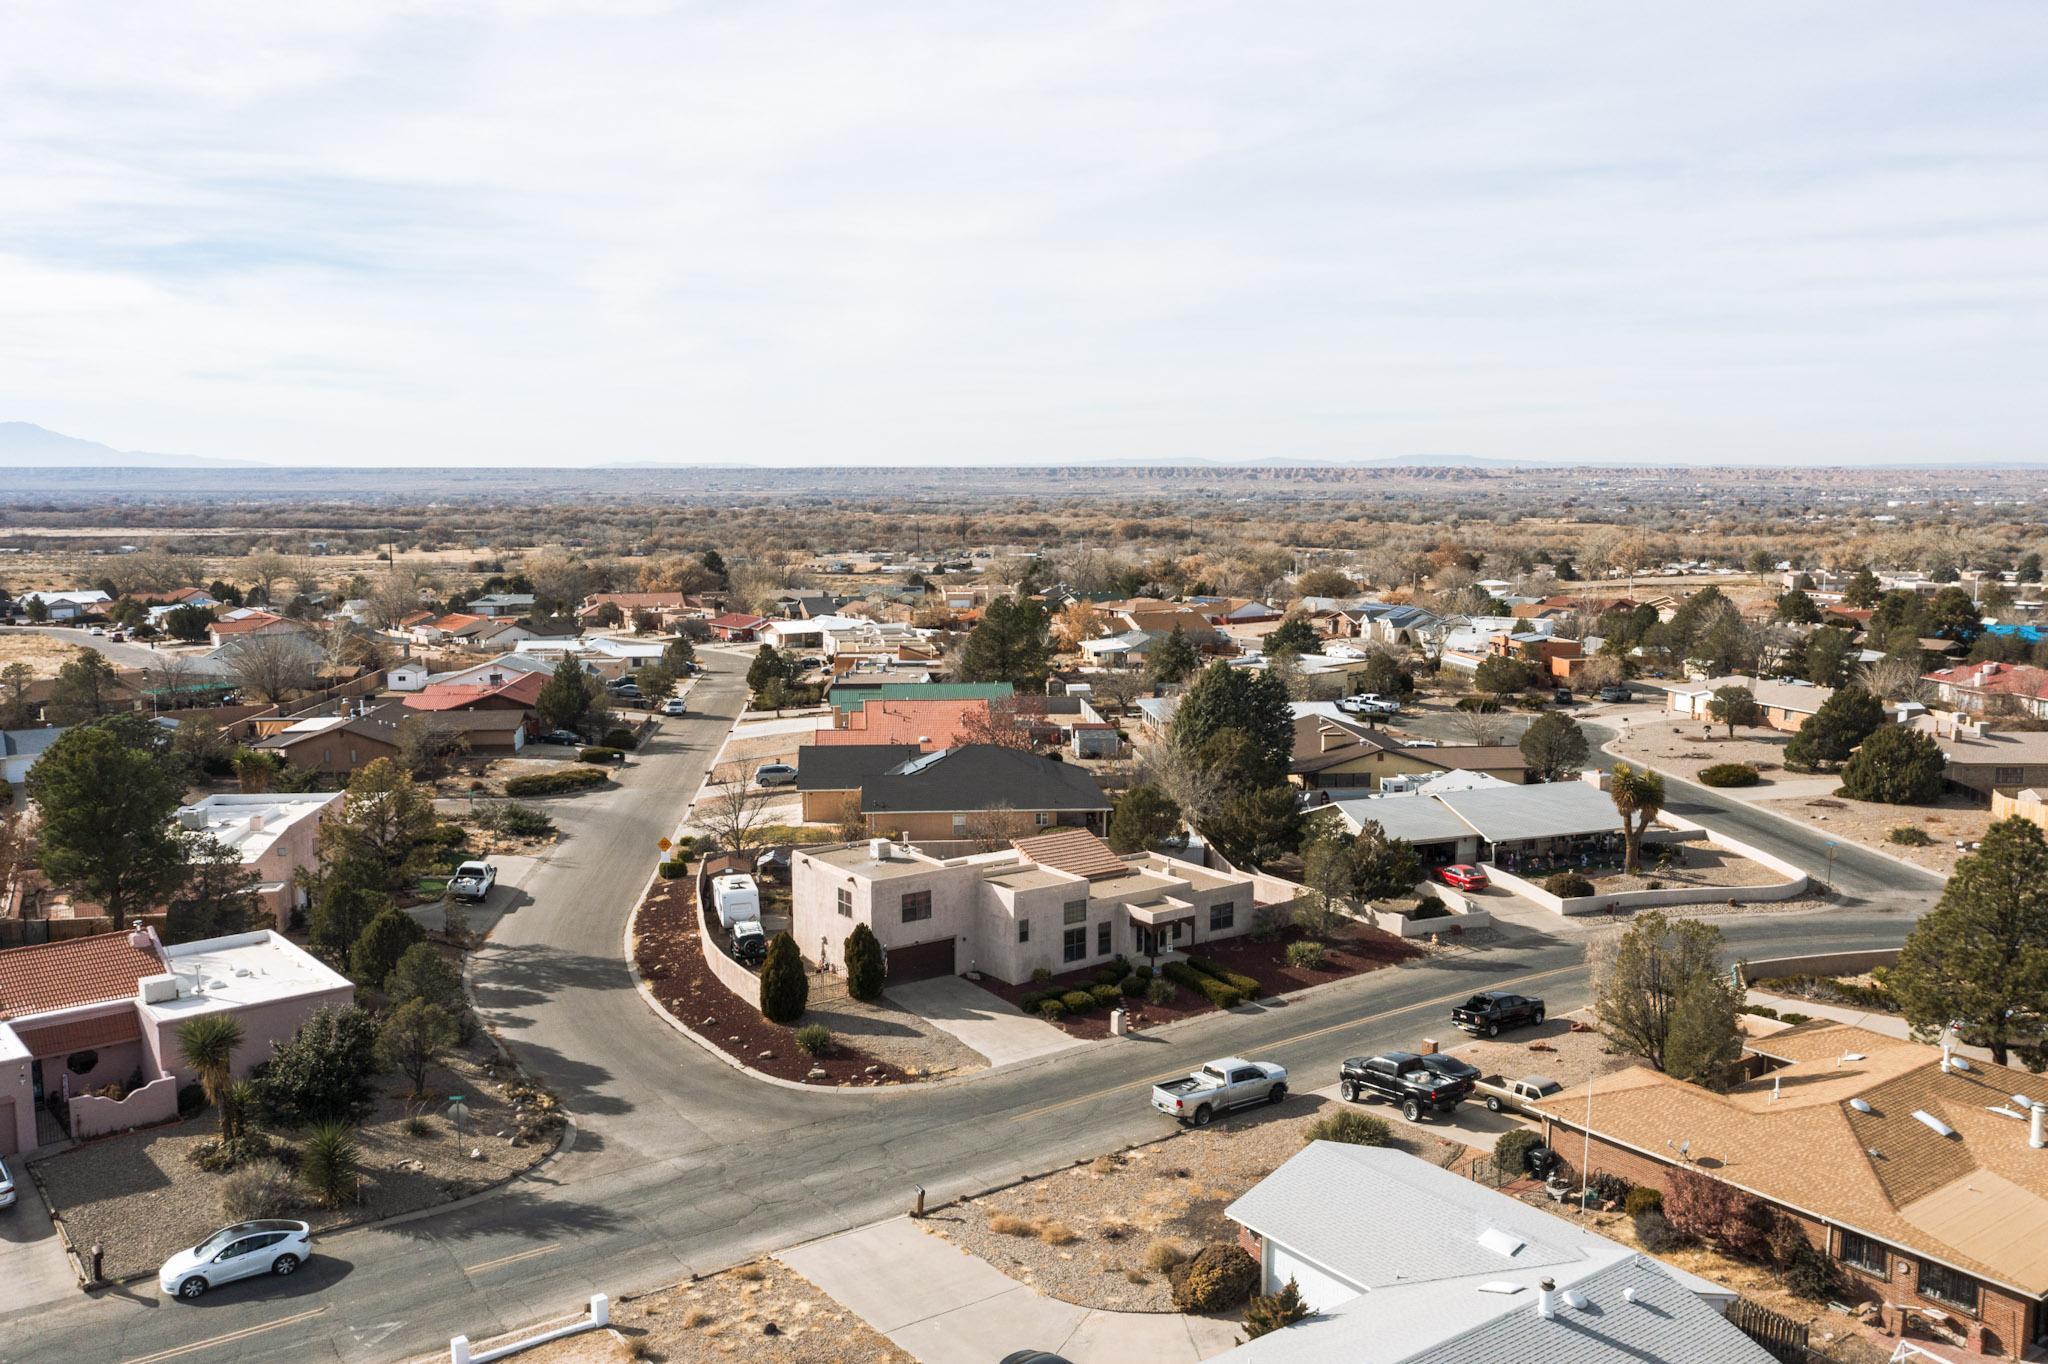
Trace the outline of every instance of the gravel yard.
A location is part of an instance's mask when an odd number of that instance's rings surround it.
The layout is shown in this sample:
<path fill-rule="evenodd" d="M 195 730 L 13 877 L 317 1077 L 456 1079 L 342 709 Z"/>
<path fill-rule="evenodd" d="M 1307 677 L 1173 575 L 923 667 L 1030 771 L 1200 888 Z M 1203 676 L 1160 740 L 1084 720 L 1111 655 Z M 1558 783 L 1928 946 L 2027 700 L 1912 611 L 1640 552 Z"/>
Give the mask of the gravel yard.
<path fill-rule="evenodd" d="M 796 763 L 800 748 L 813 742 L 813 732 L 781 733 L 747 737 L 736 731 L 726 741 L 718 756 L 717 763 L 712 772 L 712 780 L 718 784 L 743 779 L 757 766 L 771 762 Z"/>
<path fill-rule="evenodd" d="M 428 1135 L 407 1134 L 409 1083 L 396 1076 L 381 1076 L 373 1110 L 357 1131 L 363 1180 L 358 1203 L 333 1209 L 306 1207 L 287 1214 L 310 1222 L 316 1231 L 341 1223 L 381 1219 L 461 1197 L 537 1164 L 556 1148 L 552 1139 L 515 1146 L 510 1141 L 513 1105 L 506 1095 L 507 1083 L 486 1071 L 494 1053 L 481 1036 L 462 1053 L 429 1073 Z M 83 1147 L 34 1163 L 53 1204 L 75 1247 L 105 1246 L 105 1272 L 110 1278 L 152 1272 L 175 1250 L 195 1244 L 227 1221 L 219 1203 L 224 1176 L 199 1169 L 187 1154 L 218 1133 L 218 1115 L 210 1111 L 189 1120 L 89 1141 Z M 470 1115 L 459 1139 L 445 1115 L 449 1094 L 463 1094 Z M 282 1145 L 303 1134 L 284 1129 L 269 1132 Z"/>
<path fill-rule="evenodd" d="M 1208 1241 L 1236 1241 L 1237 1227 L 1222 1215 L 1224 1208 L 1304 1146 L 1305 1130 L 1319 1117 L 1347 1106 L 1333 1099 L 1298 1093 L 1277 1107 L 1242 1111 L 1203 1129 L 1186 1129 L 1163 1140 L 936 1211 L 925 1220 L 927 1228 L 1050 1296 L 1084 1307 L 1118 1311 L 1165 1312 L 1173 1311 L 1166 1274 L 1152 1267 L 1155 1243 L 1172 1243 L 1190 1255 Z M 1464 1148 L 1395 1119 L 1396 1145 L 1442 1165 L 1467 1154 Z"/>
<path fill-rule="evenodd" d="M 1783 798 L 1757 802 L 1763 807 L 1808 823 L 1825 835 L 1873 848 L 1945 875 L 1951 873 L 1963 852 L 1956 848 L 1957 841 L 1978 842 L 1991 824 L 1989 810 L 1952 795 L 1929 805 L 1897 806 L 1857 801 L 1835 795 L 1810 798 Z M 1918 827 L 1932 841 L 1924 848 L 1889 842 L 1890 830 L 1904 826 Z"/>
<path fill-rule="evenodd" d="M 612 1302 L 612 1331 L 589 1332 L 518 1355 L 521 1364 L 602 1364 L 646 1360 L 675 1364 L 697 1364 L 701 1361 L 743 1360 L 751 1364 L 912 1364 L 912 1358 L 792 1270 L 775 1260 L 762 1260 L 699 1280 Z M 446 1351 L 430 1358 L 446 1360 Z"/>
<path fill-rule="evenodd" d="M 1757 767 L 1761 776 L 1760 786 L 1730 792 L 1739 795 L 1771 786 L 1811 781 L 1816 774 L 1784 771 L 1782 754 L 1791 734 L 1767 729 L 1739 729 L 1731 740 L 1723 727 L 1709 727 L 1701 720 L 1672 720 L 1659 711 L 1657 720 L 1645 720 L 1630 716 L 1625 730 L 1618 716 L 1614 722 L 1620 737 L 1608 748 L 1621 757 L 1647 760 L 1660 769 L 1693 781 L 1702 767 L 1724 763 L 1748 763 Z"/>
<path fill-rule="evenodd" d="M 1484 1075 L 1515 1079 L 1531 1074 L 1546 1075 L 1568 1088 L 1595 1077 L 1629 1067 L 1632 1058 L 1613 1052 L 1605 1036 L 1595 1031 L 1571 1032 L 1571 1021 L 1591 1022 L 1590 1010 L 1571 1015 L 1547 1018 L 1541 1026 L 1516 1030 L 1500 1039 L 1466 1039 L 1464 1034 L 1453 1030 L 1442 1041 L 1444 1050 L 1479 1068 Z"/>
<path fill-rule="evenodd" d="M 1786 878 L 1764 866 L 1701 841 L 1669 845 L 1679 850 L 1675 859 L 1636 875 L 1626 875 L 1618 872 L 1590 877 L 1600 892 L 1611 892 L 1701 886 L 1743 887 L 1778 883 Z"/>

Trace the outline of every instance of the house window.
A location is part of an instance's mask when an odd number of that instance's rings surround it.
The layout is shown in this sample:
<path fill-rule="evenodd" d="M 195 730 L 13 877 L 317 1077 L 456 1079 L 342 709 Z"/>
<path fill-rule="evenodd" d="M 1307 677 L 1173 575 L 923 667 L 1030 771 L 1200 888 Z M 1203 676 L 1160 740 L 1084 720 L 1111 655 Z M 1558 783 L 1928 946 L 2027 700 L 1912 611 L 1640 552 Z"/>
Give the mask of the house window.
<path fill-rule="evenodd" d="M 1922 1261 L 1920 1265 L 1920 1292 L 1925 1296 L 1960 1308 L 1974 1315 L 1979 1308 L 1979 1288 L 1975 1280 L 1960 1272 L 1932 1262 Z"/>
<path fill-rule="evenodd" d="M 841 886 L 837 891 L 837 913 L 843 917 L 853 917 L 853 900 L 851 888 Z"/>
<path fill-rule="evenodd" d="M 1017 941 L 1020 945 L 1030 942 L 1030 922 L 1028 918 L 1019 918 L 1017 925 Z"/>
<path fill-rule="evenodd" d="M 929 920 L 932 916 L 932 901 L 931 892 L 927 890 L 907 893 L 901 899 L 901 922 L 908 923 Z"/>
<path fill-rule="evenodd" d="M 1222 902 L 1211 906 L 1209 913 L 1209 930 L 1213 932 L 1230 929 L 1234 923 L 1234 902 Z"/>
<path fill-rule="evenodd" d="M 1993 785 L 2002 787 L 2017 786 L 2024 780 L 2025 770 L 2020 767 L 1996 767 L 1994 771 Z"/>
<path fill-rule="evenodd" d="M 1884 1247 L 1871 1239 L 1846 1230 L 1841 1232 L 1839 1258 L 1848 1265 L 1881 1278 L 1888 1277 L 1888 1256 Z"/>
<path fill-rule="evenodd" d="M 1064 924 L 1069 925 L 1085 924 L 1087 918 L 1088 904 L 1086 900 L 1066 902 L 1063 909 Z"/>
<path fill-rule="evenodd" d="M 1106 920 L 1097 925 L 1097 937 L 1096 954 L 1106 956 L 1112 952 L 1112 923 Z"/>
<path fill-rule="evenodd" d="M 955 814 L 952 818 L 952 829 L 956 836 L 964 835 L 967 831 L 967 816 Z"/>
<path fill-rule="evenodd" d="M 1047 827 L 1053 824 L 1054 816 L 1048 812 L 1035 812 L 1034 819 L 1037 827 Z"/>
<path fill-rule="evenodd" d="M 1085 959 L 1087 954 L 1086 935 L 1086 927 L 1065 929 L 1063 937 L 1063 960 L 1067 962 L 1076 962 Z"/>
<path fill-rule="evenodd" d="M 98 1053 L 92 1049 L 70 1054 L 66 1060 L 67 1068 L 74 1074 L 83 1076 L 92 1073 L 97 1067 L 99 1063 Z"/>

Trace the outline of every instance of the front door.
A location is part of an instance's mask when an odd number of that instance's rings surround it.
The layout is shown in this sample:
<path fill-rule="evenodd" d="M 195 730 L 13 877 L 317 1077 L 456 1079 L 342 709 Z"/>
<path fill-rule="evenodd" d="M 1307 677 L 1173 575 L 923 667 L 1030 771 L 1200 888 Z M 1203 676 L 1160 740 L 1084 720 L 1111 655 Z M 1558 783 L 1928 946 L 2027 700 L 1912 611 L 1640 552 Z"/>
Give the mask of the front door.
<path fill-rule="evenodd" d="M 31 1070 L 33 1098 L 39 1106 L 44 1096 L 44 1087 L 42 1062 L 39 1058 L 31 1062 Z"/>

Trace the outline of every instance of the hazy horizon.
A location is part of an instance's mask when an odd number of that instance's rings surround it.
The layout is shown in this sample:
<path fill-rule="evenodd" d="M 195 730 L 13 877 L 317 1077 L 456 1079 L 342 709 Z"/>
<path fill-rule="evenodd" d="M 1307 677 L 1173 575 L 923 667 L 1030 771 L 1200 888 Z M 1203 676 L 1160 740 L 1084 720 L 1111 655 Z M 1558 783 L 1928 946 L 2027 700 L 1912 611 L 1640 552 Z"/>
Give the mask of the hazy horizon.
<path fill-rule="evenodd" d="M 47 2 L 11 10 L 0 43 L 0 417 L 121 449 L 291 465 L 963 465 L 1187 460 L 1340 464 L 1444 456 L 1549 464 L 1919 464 L 2043 461 L 2048 357 L 2048 11 L 2035 4 L 1730 6 L 1664 13 L 1618 3 L 1259 11 L 1221 5 L 728 7 L 534 1 L 511 10 L 366 4 L 306 13 L 239 3 L 104 17 Z"/>

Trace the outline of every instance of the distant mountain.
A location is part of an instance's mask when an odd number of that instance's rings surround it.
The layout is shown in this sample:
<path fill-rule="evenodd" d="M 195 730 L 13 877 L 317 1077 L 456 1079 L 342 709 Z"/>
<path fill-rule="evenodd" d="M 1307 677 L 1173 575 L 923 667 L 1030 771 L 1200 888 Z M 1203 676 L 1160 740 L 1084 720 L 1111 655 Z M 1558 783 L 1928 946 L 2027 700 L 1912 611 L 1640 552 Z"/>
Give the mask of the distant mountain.
<path fill-rule="evenodd" d="M 86 467 L 107 468 L 130 467 L 201 468 L 256 467 L 253 461 L 248 461 L 195 456 L 118 450 L 103 444 L 59 433 L 28 422 L 0 422 L 0 467 Z"/>

